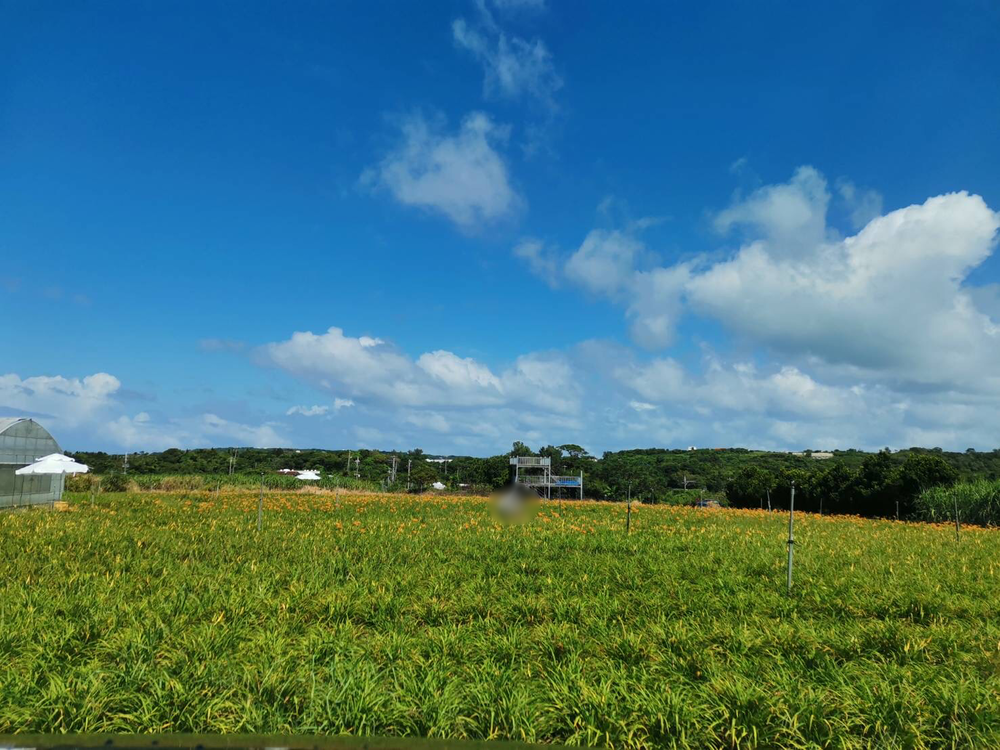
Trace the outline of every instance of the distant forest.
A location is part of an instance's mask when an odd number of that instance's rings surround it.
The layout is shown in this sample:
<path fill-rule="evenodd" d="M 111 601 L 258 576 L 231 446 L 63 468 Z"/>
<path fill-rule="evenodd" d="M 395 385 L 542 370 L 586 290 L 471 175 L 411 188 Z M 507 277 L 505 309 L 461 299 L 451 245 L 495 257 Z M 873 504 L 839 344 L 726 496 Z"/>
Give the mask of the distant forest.
<path fill-rule="evenodd" d="M 282 469 L 319 469 L 327 482 L 350 477 L 391 489 L 422 489 L 439 480 L 453 490 L 488 491 L 502 487 L 510 480 L 509 456 L 550 456 L 555 475 L 584 475 L 585 498 L 604 500 L 623 500 L 628 496 L 646 503 L 689 503 L 701 499 L 716 499 L 731 506 L 787 508 L 793 481 L 796 488 L 796 507 L 804 510 L 890 517 L 911 515 L 915 498 L 926 489 L 972 479 L 1000 479 L 1000 450 L 955 452 L 916 448 L 894 452 L 836 451 L 831 458 L 814 458 L 809 450 L 803 455 L 742 449 L 667 450 L 655 448 L 608 452 L 599 457 L 591 456 L 579 445 L 547 446 L 536 451 L 517 441 L 508 453 L 487 458 L 460 456 L 431 456 L 418 449 L 406 452 L 356 450 L 217 448 L 129 454 L 127 472 L 133 475 L 210 475 L 274 473 Z M 96 451 L 71 454 L 102 475 L 123 474 L 125 457 Z M 389 482 L 393 456 L 396 460 L 396 482 Z"/>

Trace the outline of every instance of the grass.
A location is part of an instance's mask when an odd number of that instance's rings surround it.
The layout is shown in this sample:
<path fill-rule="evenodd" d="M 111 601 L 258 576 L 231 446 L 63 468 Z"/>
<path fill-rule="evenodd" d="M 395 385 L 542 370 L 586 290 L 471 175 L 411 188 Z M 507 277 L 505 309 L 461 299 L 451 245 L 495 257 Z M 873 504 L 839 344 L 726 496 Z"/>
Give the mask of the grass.
<path fill-rule="evenodd" d="M 939 522 L 954 522 L 957 507 L 960 523 L 994 526 L 1000 525 L 1000 480 L 977 479 L 969 482 L 961 482 L 949 487 L 935 487 L 925 491 L 918 498 L 916 504 L 917 517 L 923 520 Z"/>
<path fill-rule="evenodd" d="M 753 511 L 633 506 L 632 534 L 625 536 L 625 507 L 600 503 L 552 503 L 530 524 L 501 528 L 479 499 L 268 493 L 262 532 L 255 532 L 257 493 L 237 492 L 103 495 L 74 498 L 72 512 L 0 514 L 0 732 L 148 732 L 377 734 L 637 747 L 966 747 L 1000 744 L 1000 623 L 997 619 L 1000 539 L 991 529 L 965 528 L 956 544 L 953 527 L 812 516 L 797 517 L 795 587 L 791 597 L 783 591 L 787 516 Z"/>

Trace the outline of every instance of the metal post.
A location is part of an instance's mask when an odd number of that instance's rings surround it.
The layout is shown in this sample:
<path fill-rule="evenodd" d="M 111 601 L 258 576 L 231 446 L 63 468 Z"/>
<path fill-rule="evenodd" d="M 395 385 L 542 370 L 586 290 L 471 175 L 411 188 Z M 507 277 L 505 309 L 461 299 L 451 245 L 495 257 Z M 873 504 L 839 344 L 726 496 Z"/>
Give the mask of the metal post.
<path fill-rule="evenodd" d="M 959 541 L 960 537 L 960 527 L 959 512 L 957 498 L 957 493 L 953 493 L 954 495 L 955 513 L 956 537 L 956 541 Z"/>
<path fill-rule="evenodd" d="M 261 480 L 258 509 L 257 530 L 259 532 L 262 526 L 262 507 L 263 503 L 264 483 L 264 472 L 261 472 Z"/>
<path fill-rule="evenodd" d="M 769 487 L 767 490 L 766 488 L 768 512 L 772 512 L 772 508 L 770 498 Z"/>
<path fill-rule="evenodd" d="M 631 483 L 629 483 L 628 488 L 627 513 L 627 522 L 626 526 L 627 534 L 631 533 L 630 532 L 631 506 Z"/>
<path fill-rule="evenodd" d="M 898 521 L 900 516 L 899 515 L 899 501 L 897 500 L 895 501 L 896 509 L 896 520 Z"/>
<path fill-rule="evenodd" d="M 787 545 L 788 549 L 787 576 L 787 592 L 791 594 L 793 567 L 793 549 L 794 545 L 793 524 L 794 504 L 795 490 L 794 479 L 791 483 L 790 505 L 789 514 L 789 533 Z"/>

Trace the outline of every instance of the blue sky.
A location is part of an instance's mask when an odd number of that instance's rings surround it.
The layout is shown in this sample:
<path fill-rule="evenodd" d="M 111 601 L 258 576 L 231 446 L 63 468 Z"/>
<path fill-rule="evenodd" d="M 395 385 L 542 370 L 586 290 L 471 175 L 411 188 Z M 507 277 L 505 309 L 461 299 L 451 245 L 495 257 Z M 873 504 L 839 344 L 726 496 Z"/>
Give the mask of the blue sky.
<path fill-rule="evenodd" d="M 519 439 L 534 444 L 576 442 L 594 451 L 631 447 L 742 446 L 782 449 L 927 445 L 961 450 L 1000 446 L 1000 264 L 996 255 L 1000 202 L 1000 12 L 994 3 L 638 3 L 631 5 L 528 0 L 441 3 L 0 3 L 0 315 L 8 322 L 0 359 L 0 413 L 35 415 L 70 449 L 145 450 L 213 445 L 422 448 L 429 451 L 491 454 Z"/>

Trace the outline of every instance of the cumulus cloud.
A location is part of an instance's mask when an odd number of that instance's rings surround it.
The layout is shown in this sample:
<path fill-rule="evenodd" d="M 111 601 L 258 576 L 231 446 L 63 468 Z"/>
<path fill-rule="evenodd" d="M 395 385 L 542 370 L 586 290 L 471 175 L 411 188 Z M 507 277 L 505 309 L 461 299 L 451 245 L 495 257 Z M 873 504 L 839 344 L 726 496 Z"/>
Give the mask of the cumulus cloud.
<path fill-rule="evenodd" d="M 290 446 L 289 440 L 278 433 L 274 424 L 251 425 L 225 419 L 213 413 L 207 413 L 192 417 L 182 417 L 163 420 L 154 420 L 144 411 L 132 417 L 122 415 L 101 425 L 101 431 L 112 437 L 116 444 L 126 449 L 152 451 L 180 448 L 210 447 L 227 444 L 264 448 Z"/>
<path fill-rule="evenodd" d="M 496 124 L 485 113 L 473 112 L 463 120 L 457 132 L 446 133 L 440 121 L 428 121 L 422 114 L 414 114 L 400 121 L 401 136 L 399 143 L 376 165 L 366 170 L 361 177 L 361 185 L 390 193 L 398 202 L 445 216 L 463 230 L 470 231 L 512 217 L 526 204 L 513 186 L 506 163 L 500 151 L 508 139 L 509 129 Z"/>
<path fill-rule="evenodd" d="M 736 251 L 722 257 L 704 257 L 671 266 L 643 267 L 642 260 L 650 257 L 641 239 L 629 231 L 592 230 L 560 269 L 564 279 L 625 306 L 633 340 L 651 350 L 671 344 L 678 322 L 687 310 L 717 320 L 737 336 L 834 377 L 884 382 L 902 387 L 1000 391 L 1000 328 L 996 318 L 995 289 L 967 287 L 967 277 L 995 250 L 1000 217 L 980 197 L 963 192 L 946 194 L 872 218 L 856 234 L 844 237 L 826 220 L 831 197 L 825 178 L 812 167 L 800 167 L 787 183 L 765 186 L 737 199 L 714 217 L 714 225 L 722 234 L 739 232 L 742 242 Z M 841 182 L 839 190 L 856 219 L 869 214 L 881 203 L 876 193 L 861 194 L 849 183 Z"/>
<path fill-rule="evenodd" d="M 68 378 L 61 376 L 35 376 L 22 379 L 15 374 L 0 375 L 0 413 L 11 413 L 15 415 L 23 413 L 35 414 L 49 418 L 60 426 L 75 427 L 112 406 L 114 396 L 121 386 L 120 380 L 110 374 L 101 372 L 81 378 Z"/>
<path fill-rule="evenodd" d="M 668 268 L 654 267 L 643 269 L 654 258 L 638 234 L 655 220 L 639 220 L 625 230 L 595 229 L 589 232 L 578 249 L 565 258 L 539 241 L 532 239 L 524 240 L 513 249 L 514 255 L 527 263 L 530 270 L 555 289 L 563 280 L 581 287 L 593 294 L 621 303 L 625 306 L 633 340 L 648 349 L 662 348 L 672 342 L 676 325 L 682 313 L 682 295 L 691 274 L 687 263 Z"/>
<path fill-rule="evenodd" d="M 848 180 L 841 179 L 836 183 L 837 190 L 844 203 L 852 225 L 855 230 L 861 229 L 872 220 L 882 214 L 883 208 L 883 199 L 881 194 L 874 190 L 868 189 L 860 189 Z"/>
<path fill-rule="evenodd" d="M 413 359 L 381 340 L 375 345 L 365 345 L 360 338 L 346 336 L 341 328 L 331 327 L 326 333 L 296 332 L 288 340 L 269 344 L 258 350 L 259 361 L 279 368 L 322 389 L 349 393 L 354 398 L 402 407 L 491 407 L 522 403 L 559 413 L 568 413 L 579 409 L 578 394 L 568 362 L 559 354 L 530 354 L 519 357 L 498 375 L 487 366 L 471 358 L 464 358 L 444 349 L 427 352 Z"/>
<path fill-rule="evenodd" d="M 830 199 L 826 181 L 816 169 L 808 166 L 798 168 L 789 182 L 761 187 L 742 200 L 738 200 L 715 216 L 714 225 L 722 233 L 737 227 L 746 229 L 750 234 L 764 236 L 771 253 L 799 255 L 820 246 L 827 237 L 826 212 Z"/>
<path fill-rule="evenodd" d="M 593 293 L 605 295 L 614 300 L 623 294 L 631 284 L 636 265 L 645 251 L 643 243 L 634 235 L 620 231 L 610 231 L 595 229 L 588 234 L 577 251 L 570 256 L 565 265 L 565 274 L 567 278 Z"/>
<path fill-rule="evenodd" d="M 719 320 L 736 333 L 783 352 L 815 358 L 827 364 L 854 367 L 871 377 L 884 377 L 907 383 L 950 387 L 999 389 L 1000 383 L 992 373 L 1000 362 L 1000 333 L 990 318 L 976 308 L 962 281 L 989 256 L 994 247 L 1000 219 L 981 198 L 964 192 L 938 196 L 874 219 L 856 235 L 842 239 L 816 241 L 793 254 L 782 248 L 775 250 L 767 238 L 745 244 L 736 255 L 693 276 L 684 289 L 693 309 Z"/>

